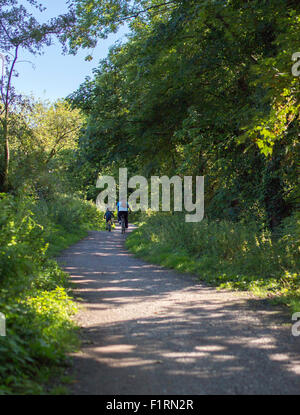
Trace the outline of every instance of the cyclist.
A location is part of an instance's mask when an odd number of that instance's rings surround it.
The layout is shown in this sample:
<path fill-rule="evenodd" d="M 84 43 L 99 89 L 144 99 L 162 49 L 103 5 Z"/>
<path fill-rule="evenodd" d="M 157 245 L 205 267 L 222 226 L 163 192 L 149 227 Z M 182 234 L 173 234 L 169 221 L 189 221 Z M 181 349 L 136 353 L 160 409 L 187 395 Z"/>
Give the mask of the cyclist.
<path fill-rule="evenodd" d="M 128 213 L 130 210 L 129 204 L 127 203 L 125 199 L 123 199 L 117 203 L 118 215 L 118 220 L 120 224 L 121 222 L 121 217 L 124 216 L 125 222 L 125 226 L 127 230 L 128 228 Z"/>
<path fill-rule="evenodd" d="M 108 228 L 108 224 L 112 219 L 114 216 L 113 212 L 108 208 L 107 209 L 104 215 L 104 219 L 106 219 L 106 229 Z"/>

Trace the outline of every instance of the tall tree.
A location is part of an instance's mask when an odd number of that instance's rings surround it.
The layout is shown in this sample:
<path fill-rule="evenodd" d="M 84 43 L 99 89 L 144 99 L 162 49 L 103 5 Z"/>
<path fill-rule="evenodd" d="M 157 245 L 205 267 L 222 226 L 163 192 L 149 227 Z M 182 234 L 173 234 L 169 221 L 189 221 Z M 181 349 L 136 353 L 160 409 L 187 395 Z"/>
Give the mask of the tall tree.
<path fill-rule="evenodd" d="M 16 94 L 12 82 L 16 67 L 20 54 L 24 49 L 33 54 L 41 53 L 44 46 L 50 45 L 54 35 L 61 37 L 66 33 L 74 22 L 74 17 L 71 13 L 51 19 L 49 22 L 40 24 L 26 6 L 17 0 L 0 0 L 0 48 L 3 65 L 3 69 L 2 76 L 0 80 L 0 92 L 1 96 L 0 111 L 0 120 L 1 124 L 0 135 L 0 153 L 1 157 L 0 166 L 0 191 L 7 191 L 8 187 L 10 155 L 9 142 L 9 127 L 10 112 L 16 104 L 17 106 L 21 97 Z M 35 0 L 27 0 L 28 5 L 35 7 L 41 12 L 45 9 Z"/>
<path fill-rule="evenodd" d="M 207 181 L 207 198 L 212 214 L 222 217 L 227 210 L 238 217 L 238 210 L 248 217 L 250 212 L 261 218 L 265 215 L 269 227 L 277 225 L 290 210 L 289 205 L 295 195 L 292 184 L 295 177 L 295 148 L 299 132 L 299 79 L 292 74 L 292 55 L 298 49 L 300 4 L 294 1 L 276 0 L 271 2 L 232 0 L 221 2 L 210 0 L 176 1 L 176 7 L 159 8 L 131 16 L 131 34 L 127 43 L 114 48 L 108 57 L 95 72 L 95 78 L 88 81 L 70 98 L 90 116 L 86 133 L 81 140 L 82 153 L 97 168 L 133 163 L 138 171 L 144 174 L 205 174 Z M 92 14 L 96 3 L 82 1 L 75 2 L 84 8 L 78 12 L 88 27 L 99 20 L 84 19 Z M 131 3 L 146 6 L 145 2 Z M 147 2 L 152 7 L 156 2 Z"/>
<path fill-rule="evenodd" d="M 135 21 L 141 19 L 151 20 L 151 16 L 172 10 L 182 3 L 184 3 L 188 0 L 135 0 L 131 1 L 125 0 L 70 0 L 69 5 L 71 11 L 76 17 L 76 22 L 72 31 L 67 34 L 66 39 L 68 39 L 71 52 L 75 53 L 80 47 L 87 48 L 94 47 L 100 38 L 106 38 L 108 34 L 117 32 L 120 26 L 126 23 L 130 24 Z"/>

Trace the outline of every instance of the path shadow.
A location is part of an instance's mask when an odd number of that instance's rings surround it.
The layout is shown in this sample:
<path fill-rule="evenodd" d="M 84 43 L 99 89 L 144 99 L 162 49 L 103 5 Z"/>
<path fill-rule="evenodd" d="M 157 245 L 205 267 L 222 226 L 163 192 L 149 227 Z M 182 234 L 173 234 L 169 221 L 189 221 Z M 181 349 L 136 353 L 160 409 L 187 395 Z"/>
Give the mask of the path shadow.
<path fill-rule="evenodd" d="M 79 316 L 84 327 L 81 331 L 82 351 L 73 356 L 75 376 L 77 380 L 72 389 L 74 394 L 126 394 L 179 394 L 300 394 L 300 339 L 292 336 L 289 315 L 280 307 L 272 306 L 264 300 L 252 297 L 245 293 L 222 291 L 197 282 L 195 276 L 187 274 L 179 274 L 171 270 L 145 263 L 127 252 L 118 233 L 92 233 L 87 238 L 64 252 L 60 260 L 76 285 L 75 292 L 83 298 L 85 310 Z"/>

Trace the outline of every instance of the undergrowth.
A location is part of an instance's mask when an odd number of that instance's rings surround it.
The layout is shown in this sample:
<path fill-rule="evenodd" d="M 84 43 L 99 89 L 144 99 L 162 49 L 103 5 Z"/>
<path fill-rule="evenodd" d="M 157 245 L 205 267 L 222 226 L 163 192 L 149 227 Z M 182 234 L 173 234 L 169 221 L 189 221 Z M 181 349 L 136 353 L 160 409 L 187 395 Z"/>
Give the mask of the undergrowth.
<path fill-rule="evenodd" d="M 25 196 L 10 196 L 2 194 L 0 198 L 0 311 L 6 318 L 6 336 L 0 337 L 0 394 L 55 394 L 64 392 L 64 386 L 57 383 L 57 378 L 66 383 L 69 379 L 63 374 L 69 362 L 67 354 L 79 347 L 77 328 L 72 319 L 76 309 L 71 293 L 71 287 L 66 274 L 59 267 L 53 257 L 66 247 L 84 237 L 89 229 L 103 229 L 102 217 L 93 204 L 70 196 L 57 195 L 52 200 L 42 201 L 37 198 Z"/>
<path fill-rule="evenodd" d="M 278 303 L 282 303 L 290 307 L 292 312 L 300 311 L 299 247 L 300 222 L 298 214 L 285 220 L 280 228 L 273 234 L 254 223 L 243 224 L 226 221 L 212 221 L 204 220 L 199 223 L 186 223 L 182 215 L 157 214 L 146 218 L 139 228 L 132 233 L 127 239 L 126 244 L 129 249 L 137 255 L 149 261 L 183 272 L 190 272 L 198 275 L 200 280 L 218 287 L 241 290 L 249 290 L 262 297 L 267 297 Z"/>

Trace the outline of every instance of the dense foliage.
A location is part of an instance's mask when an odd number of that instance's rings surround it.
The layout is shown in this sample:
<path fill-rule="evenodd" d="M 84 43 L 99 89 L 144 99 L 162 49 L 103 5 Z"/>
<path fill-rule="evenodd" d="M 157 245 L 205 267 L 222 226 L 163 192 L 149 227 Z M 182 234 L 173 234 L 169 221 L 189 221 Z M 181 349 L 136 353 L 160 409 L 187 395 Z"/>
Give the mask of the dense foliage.
<path fill-rule="evenodd" d="M 195 0 L 170 2 L 169 7 L 149 9 L 144 15 L 137 13 L 130 25 L 132 31 L 127 42 L 112 49 L 109 56 L 95 71 L 94 79 L 89 79 L 70 97 L 74 106 L 80 108 L 89 117 L 85 135 L 80 140 L 79 163 L 95 172 L 86 182 L 94 183 L 98 170 L 116 172 L 119 166 L 126 166 L 133 172 L 148 176 L 156 174 L 204 175 L 206 179 L 206 212 L 209 217 L 228 218 L 229 212 L 236 220 L 250 217 L 263 222 L 272 229 L 296 208 L 297 189 L 295 185 L 297 178 L 296 164 L 299 129 L 299 78 L 292 75 L 292 55 L 299 47 L 299 2 L 279 0 L 270 2 L 229 0 L 220 2 Z M 80 11 L 89 24 L 88 16 L 94 15 L 98 2 L 82 2 Z M 160 2 L 135 2 L 141 5 L 154 5 Z"/>
<path fill-rule="evenodd" d="M 298 274 L 299 236 L 299 220 L 296 215 L 299 187 L 297 183 L 297 170 L 300 109 L 299 77 L 292 68 L 294 55 L 299 49 L 300 5 L 298 1 L 278 0 L 271 1 L 211 0 L 146 1 L 124 2 L 74 0 L 84 38 L 71 39 L 72 47 L 92 45 L 98 35 L 104 36 L 124 22 L 128 23 L 131 30 L 127 43 L 115 45 L 106 59 L 95 69 L 93 78 L 88 78 L 69 98 L 74 108 L 80 108 L 87 117 L 87 126 L 79 141 L 77 164 L 79 173 L 82 165 L 86 173 L 84 181 L 89 197 L 95 197 L 94 184 L 98 171 L 117 176 L 119 167 L 128 167 L 130 176 L 140 174 L 149 178 L 154 175 L 205 176 L 205 221 L 200 226 L 185 224 L 183 218 L 155 216 L 129 239 L 129 247 L 153 260 L 160 258 L 161 264 L 181 266 L 181 250 L 184 246 L 183 259 L 206 280 L 217 282 L 230 282 L 236 287 L 262 286 L 282 297 L 286 287 L 293 298 L 299 296 Z M 96 18 L 98 12 L 103 18 Z"/>
<path fill-rule="evenodd" d="M 72 167 L 76 152 L 80 130 L 84 124 L 84 117 L 79 110 L 72 110 L 64 99 L 51 104 L 22 96 L 14 90 L 13 80 L 16 75 L 15 68 L 22 50 L 26 49 L 34 55 L 50 44 L 53 35 L 61 36 L 72 21 L 71 16 L 56 18 L 42 25 L 36 20 L 26 7 L 15 0 L 0 1 L 0 64 L 0 193 L 0 249 L 0 312 L 5 315 L 7 328 L 6 337 L 0 337 L 0 394 L 63 392 L 55 387 L 61 376 L 67 353 L 78 345 L 75 325 L 71 318 L 77 308 L 71 297 L 70 282 L 53 258 L 69 245 L 84 237 L 89 229 L 101 229 L 104 220 L 93 203 L 85 200 L 83 192 L 79 191 L 72 173 Z M 40 8 L 36 1 L 30 0 L 26 3 Z"/>
<path fill-rule="evenodd" d="M 47 393 L 44 387 L 66 362 L 66 354 L 79 344 L 71 317 L 76 312 L 76 307 L 70 296 L 70 284 L 65 273 L 61 270 L 52 256 L 84 236 L 88 229 L 101 229 L 101 216 L 92 203 L 61 195 L 48 202 L 24 195 L 15 196 L 2 194 L 0 198 L 0 310 L 5 315 L 7 323 L 6 337 L 0 337 L 0 394 L 15 393 Z"/>

